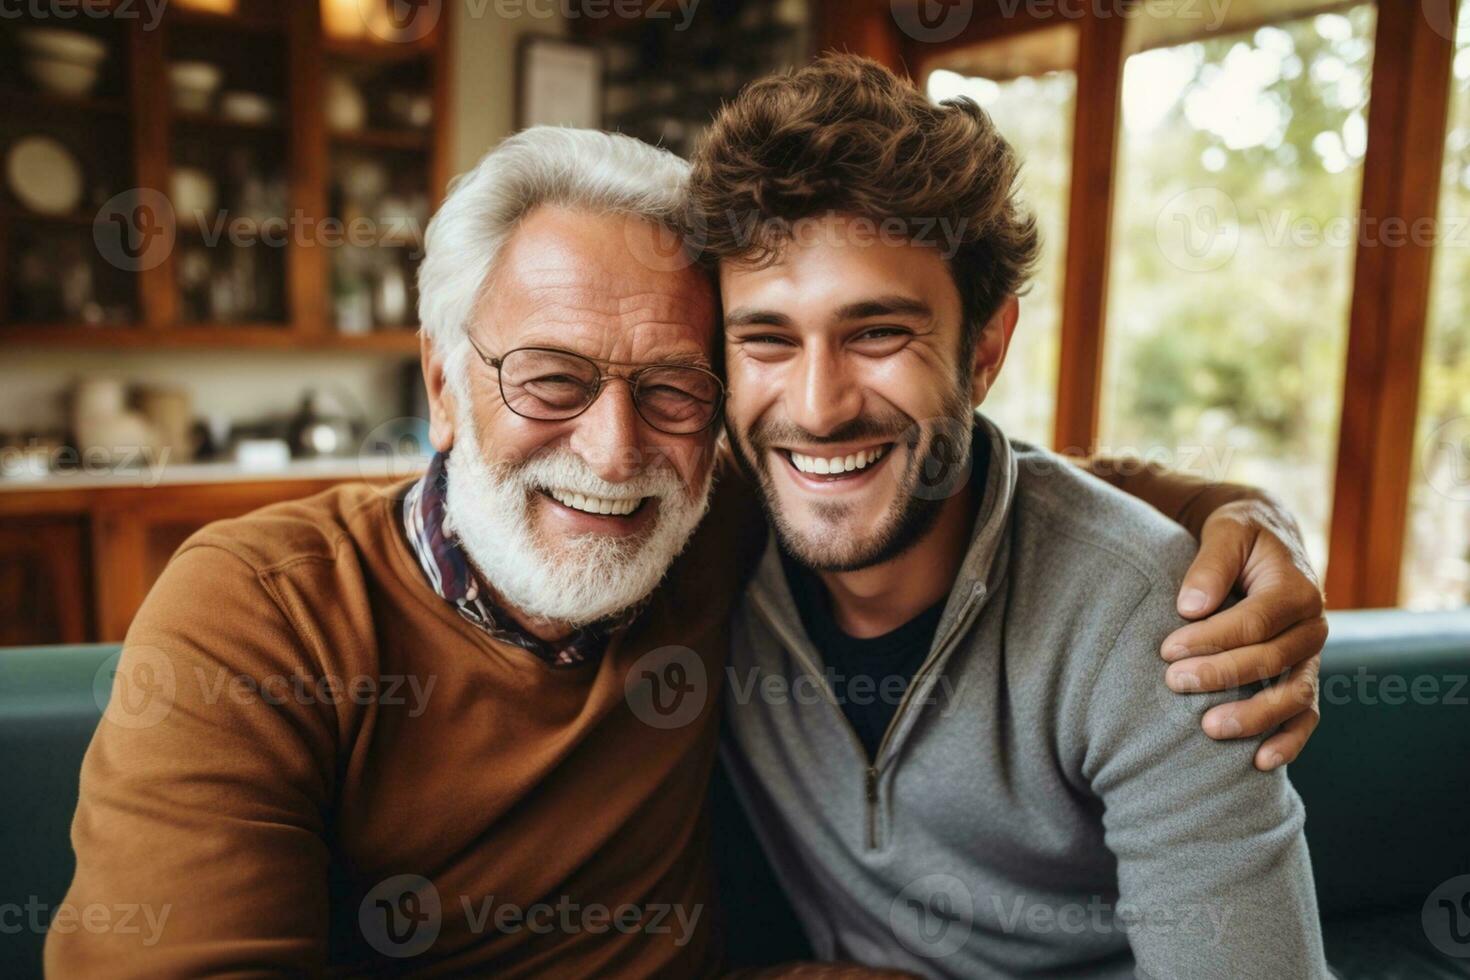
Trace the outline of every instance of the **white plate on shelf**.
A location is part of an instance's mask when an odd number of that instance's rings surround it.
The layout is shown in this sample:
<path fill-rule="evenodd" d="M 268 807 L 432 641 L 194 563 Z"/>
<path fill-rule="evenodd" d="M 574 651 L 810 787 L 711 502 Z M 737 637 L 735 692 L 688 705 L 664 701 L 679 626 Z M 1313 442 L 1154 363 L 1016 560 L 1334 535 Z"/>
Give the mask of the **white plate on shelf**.
<path fill-rule="evenodd" d="M 6 170 L 8 184 L 13 194 L 24 206 L 40 214 L 64 215 L 76 212 L 83 198 L 83 175 L 81 167 L 75 156 L 57 140 L 46 136 L 28 136 L 13 143 L 7 155 Z"/>
<path fill-rule="evenodd" d="M 257 93 L 244 91 L 227 91 L 221 94 L 219 102 L 219 113 L 223 118 L 236 122 L 249 125 L 264 125 L 273 121 L 276 116 L 275 104 L 269 99 Z"/>
<path fill-rule="evenodd" d="M 77 31 L 54 28 L 34 28 L 22 29 L 18 34 L 21 45 L 30 51 L 52 58 L 76 64 L 96 67 L 107 58 L 108 46 L 99 39 Z"/>

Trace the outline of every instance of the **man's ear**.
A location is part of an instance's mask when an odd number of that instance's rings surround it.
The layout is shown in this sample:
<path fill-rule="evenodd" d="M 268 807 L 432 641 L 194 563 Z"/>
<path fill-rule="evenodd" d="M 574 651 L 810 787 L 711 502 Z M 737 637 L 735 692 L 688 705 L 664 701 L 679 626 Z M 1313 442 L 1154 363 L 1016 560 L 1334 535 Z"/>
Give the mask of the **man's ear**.
<path fill-rule="evenodd" d="M 1019 300 L 1015 295 L 1008 295 L 985 326 L 976 344 L 972 366 L 972 407 L 977 407 L 983 402 L 993 385 L 1003 365 L 1019 315 Z"/>
<path fill-rule="evenodd" d="M 427 331 L 421 331 L 421 362 L 430 415 L 430 440 L 435 449 L 443 454 L 452 448 L 454 439 L 454 423 L 458 416 L 453 388 L 447 383 L 444 353 L 437 349 Z"/>

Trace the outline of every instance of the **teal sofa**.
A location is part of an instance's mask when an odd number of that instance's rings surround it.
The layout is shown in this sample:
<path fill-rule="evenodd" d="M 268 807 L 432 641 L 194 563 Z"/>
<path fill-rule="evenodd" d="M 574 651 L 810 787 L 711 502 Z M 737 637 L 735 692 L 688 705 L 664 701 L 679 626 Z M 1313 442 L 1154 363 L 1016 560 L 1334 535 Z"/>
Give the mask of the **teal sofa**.
<path fill-rule="evenodd" d="M 1341 977 L 1470 978 L 1470 937 L 1470 918 L 1455 921 L 1457 894 L 1446 908 L 1444 884 L 1470 869 L 1470 612 L 1422 614 L 1391 611 L 1334 613 L 1323 675 L 1323 724 L 1306 752 L 1288 771 L 1308 807 L 1307 829 L 1330 958 Z M 68 832 L 76 802 L 79 765 L 107 697 L 111 646 L 0 650 L 0 754 L 6 778 L 7 799 L 0 809 L 0 977 L 39 977 L 44 933 L 34 925 L 62 900 L 74 868 Z M 731 921 L 729 935 L 736 941 L 763 934 Z M 733 908 L 778 908 L 778 901 L 732 901 Z"/>

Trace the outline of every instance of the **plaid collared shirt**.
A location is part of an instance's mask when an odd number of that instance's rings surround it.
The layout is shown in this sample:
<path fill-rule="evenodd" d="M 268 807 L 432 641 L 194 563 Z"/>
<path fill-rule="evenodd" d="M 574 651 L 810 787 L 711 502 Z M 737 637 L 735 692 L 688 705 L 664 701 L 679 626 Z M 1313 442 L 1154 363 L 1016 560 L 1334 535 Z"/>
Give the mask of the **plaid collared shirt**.
<path fill-rule="evenodd" d="M 606 647 L 608 636 L 620 623 L 599 623 L 580 629 L 558 644 L 549 644 L 515 626 L 514 621 L 495 605 L 458 543 L 444 529 L 447 494 L 447 454 L 437 452 L 423 477 L 410 488 L 404 500 L 402 516 L 405 532 L 428 581 L 437 594 L 455 606 L 462 616 L 498 641 L 525 649 L 555 668 L 573 667 L 600 659 Z"/>

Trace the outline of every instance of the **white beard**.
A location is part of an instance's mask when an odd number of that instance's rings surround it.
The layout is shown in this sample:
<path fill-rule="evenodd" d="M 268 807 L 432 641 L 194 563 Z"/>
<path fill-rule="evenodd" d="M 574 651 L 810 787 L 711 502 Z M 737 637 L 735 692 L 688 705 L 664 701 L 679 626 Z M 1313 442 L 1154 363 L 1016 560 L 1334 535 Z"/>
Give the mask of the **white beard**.
<path fill-rule="evenodd" d="M 669 464 L 661 462 L 625 482 L 613 484 L 597 476 L 580 457 L 565 448 L 538 454 L 522 464 L 489 464 L 479 445 L 472 417 L 461 417 L 447 465 L 446 532 L 456 538 L 481 576 L 503 602 L 525 617 L 577 628 L 632 609 L 653 592 L 707 511 L 713 475 L 706 475 L 702 488 L 692 494 Z M 631 494 L 656 499 L 658 511 L 651 527 L 634 536 L 585 534 L 548 541 L 534 522 L 533 509 L 541 488 L 565 488 L 593 496 L 625 497 Z"/>

